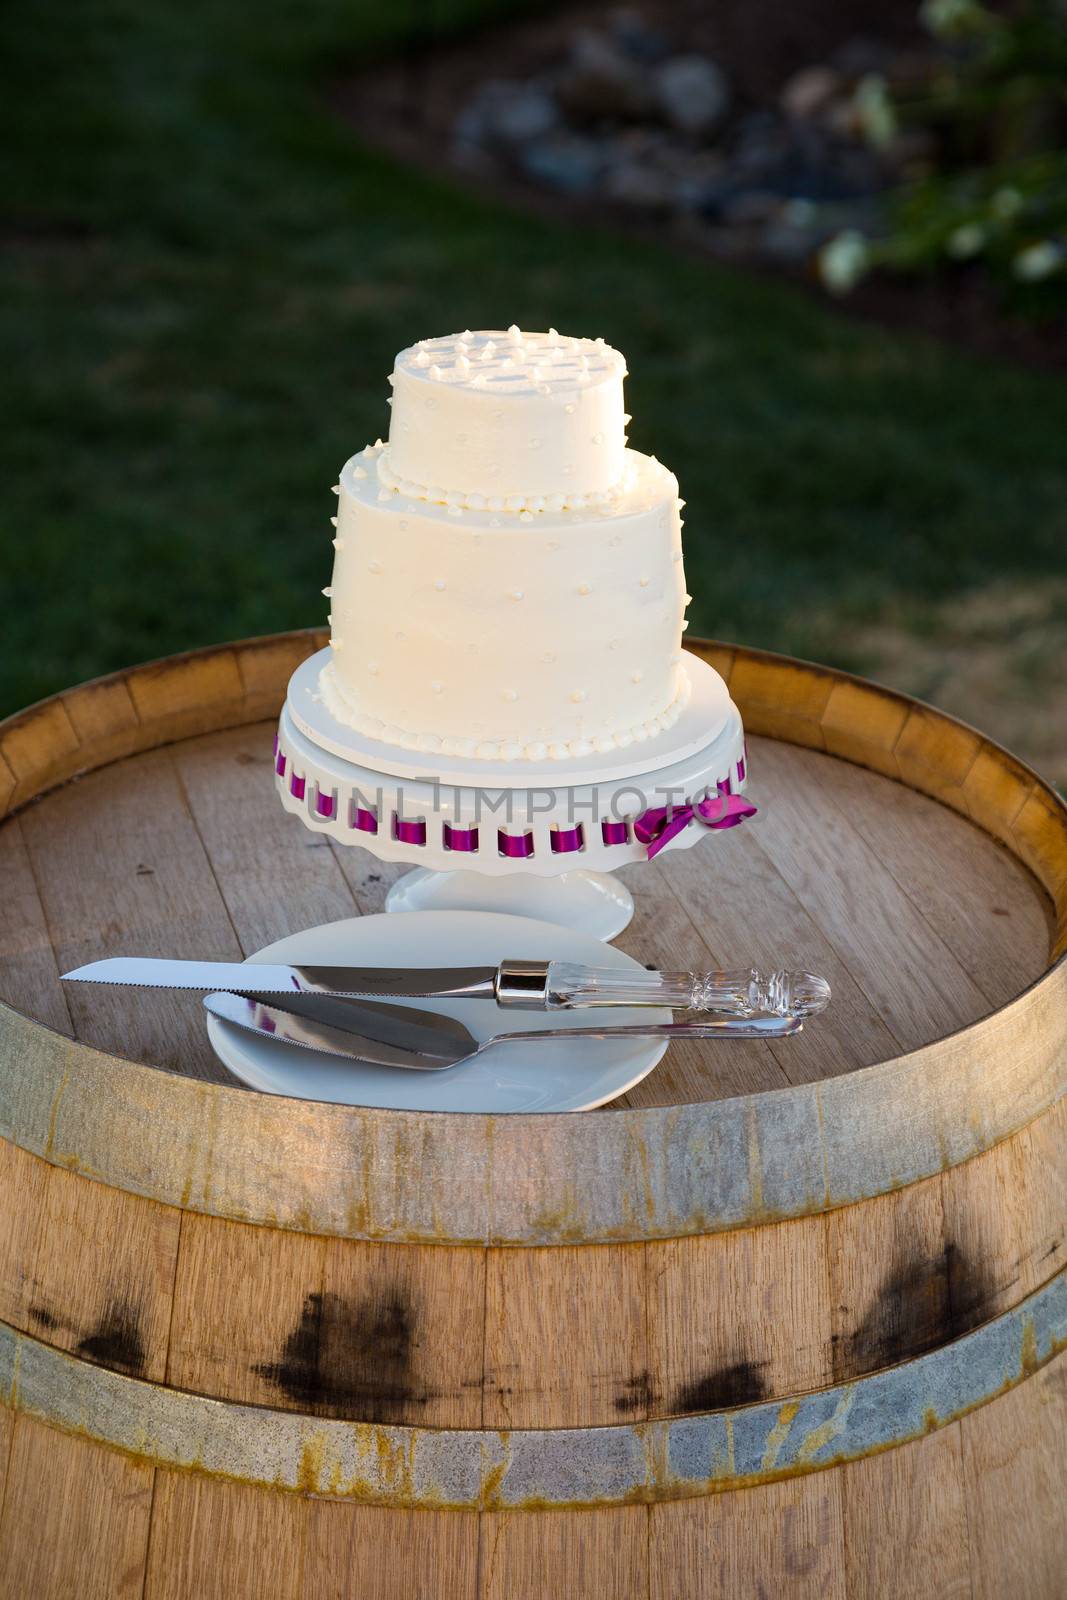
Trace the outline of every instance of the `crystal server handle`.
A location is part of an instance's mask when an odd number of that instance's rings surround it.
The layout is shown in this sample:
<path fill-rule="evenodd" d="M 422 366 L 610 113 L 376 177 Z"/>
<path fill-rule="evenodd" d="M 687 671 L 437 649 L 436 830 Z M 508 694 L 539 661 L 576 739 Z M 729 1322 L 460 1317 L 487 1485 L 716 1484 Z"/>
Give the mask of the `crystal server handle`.
<path fill-rule="evenodd" d="M 547 1010 L 621 1005 L 663 1007 L 741 1018 L 763 1015 L 808 1017 L 822 1011 L 830 999 L 830 987 L 826 980 L 811 973 L 780 970 L 764 974 L 754 968 L 711 972 L 641 972 L 594 968 L 574 963 L 555 961 L 549 963 L 543 1005 Z"/>

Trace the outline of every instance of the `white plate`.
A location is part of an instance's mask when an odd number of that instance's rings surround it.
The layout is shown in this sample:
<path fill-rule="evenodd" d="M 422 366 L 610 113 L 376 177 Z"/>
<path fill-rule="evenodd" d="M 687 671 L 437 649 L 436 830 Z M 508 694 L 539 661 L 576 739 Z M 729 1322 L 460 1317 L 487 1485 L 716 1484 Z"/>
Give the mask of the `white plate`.
<path fill-rule="evenodd" d="M 641 1081 L 661 1059 L 668 1041 L 648 1039 L 554 1041 L 501 1046 L 450 1070 L 426 1072 L 356 1065 L 255 1034 L 207 1015 L 208 1036 L 217 1055 L 233 1074 L 254 1089 L 290 1097 L 405 1110 L 495 1113 L 580 1111 L 608 1102 Z M 483 912 L 427 911 L 361 917 L 310 929 L 281 940 L 250 957 L 248 963 L 273 962 L 407 966 L 488 965 L 508 957 L 557 958 L 605 967 L 642 969 L 630 956 L 589 936 L 530 918 Z M 549 1027 L 594 1025 L 605 1020 L 603 1011 L 584 1010 L 552 1012 L 502 1010 L 486 1000 L 413 1000 L 409 1003 L 459 1018 L 479 1040 L 499 1032 Z M 610 1019 L 617 1024 L 671 1021 L 671 1011 L 613 1007 Z"/>

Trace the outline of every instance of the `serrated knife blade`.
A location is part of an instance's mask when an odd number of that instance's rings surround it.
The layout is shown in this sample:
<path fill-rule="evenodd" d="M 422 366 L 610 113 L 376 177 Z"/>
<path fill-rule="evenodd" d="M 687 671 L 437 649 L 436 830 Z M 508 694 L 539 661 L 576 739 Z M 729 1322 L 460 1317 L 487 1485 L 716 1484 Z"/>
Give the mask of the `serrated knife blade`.
<path fill-rule="evenodd" d="M 209 962 L 137 957 L 117 957 L 94 962 L 63 974 L 65 981 L 212 992 L 222 990 L 268 994 L 323 993 L 349 997 L 374 995 L 421 998 L 495 998 L 498 967 L 432 968 L 369 968 L 334 966 Z"/>

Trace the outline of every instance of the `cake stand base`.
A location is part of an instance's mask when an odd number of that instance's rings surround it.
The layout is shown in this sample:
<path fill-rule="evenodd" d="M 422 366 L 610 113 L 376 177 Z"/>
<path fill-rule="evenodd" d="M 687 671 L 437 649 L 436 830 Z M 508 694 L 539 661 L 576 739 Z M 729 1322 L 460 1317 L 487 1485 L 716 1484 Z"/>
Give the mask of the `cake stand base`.
<path fill-rule="evenodd" d="M 629 924 L 635 907 L 631 893 L 615 875 L 578 868 L 547 877 L 516 873 L 493 877 L 467 870 L 436 871 L 417 867 L 398 880 L 387 894 L 386 909 L 391 912 L 434 910 L 476 910 L 527 916 L 563 925 L 578 932 L 606 941 L 615 938 Z"/>

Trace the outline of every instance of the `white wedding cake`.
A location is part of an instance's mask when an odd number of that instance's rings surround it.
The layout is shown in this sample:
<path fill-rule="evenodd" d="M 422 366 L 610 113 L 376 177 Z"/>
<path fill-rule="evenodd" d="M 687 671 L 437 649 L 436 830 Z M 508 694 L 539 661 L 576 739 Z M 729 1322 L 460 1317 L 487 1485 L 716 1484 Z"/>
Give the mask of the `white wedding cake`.
<path fill-rule="evenodd" d="M 665 466 L 626 447 L 622 356 L 602 341 L 512 329 L 425 340 L 398 354 L 393 374 L 389 437 L 350 459 L 341 473 L 330 603 L 332 653 L 319 683 L 327 711 L 361 733 L 402 747 L 489 760 L 567 759 L 652 739 L 675 722 L 690 692 L 680 642 L 685 602 L 678 484 Z"/>

